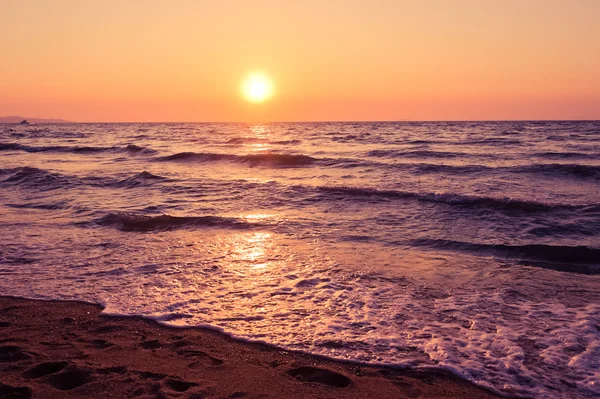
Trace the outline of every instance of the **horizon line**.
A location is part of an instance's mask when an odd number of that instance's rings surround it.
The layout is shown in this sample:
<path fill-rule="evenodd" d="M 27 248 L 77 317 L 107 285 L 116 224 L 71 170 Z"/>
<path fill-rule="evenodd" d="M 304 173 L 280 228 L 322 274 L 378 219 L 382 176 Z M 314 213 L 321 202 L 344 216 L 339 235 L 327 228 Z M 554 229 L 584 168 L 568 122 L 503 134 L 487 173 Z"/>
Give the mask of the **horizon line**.
<path fill-rule="evenodd" d="M 425 119 L 421 120 L 417 119 L 400 119 L 378 120 L 291 120 L 269 121 L 73 121 L 60 118 L 41 118 L 37 117 L 29 118 L 23 117 L 24 120 L 48 119 L 49 120 L 58 120 L 61 122 L 39 122 L 39 124 L 68 124 L 72 123 L 85 124 L 97 124 L 101 123 L 122 124 L 129 124 L 152 123 L 162 124 L 175 123 L 232 124 L 258 124 L 281 123 L 387 123 L 410 122 L 420 123 L 431 122 L 525 122 L 600 122 L 600 119 L 505 119 Z M 19 124 L 19 122 L 0 122 L 0 124 Z"/>

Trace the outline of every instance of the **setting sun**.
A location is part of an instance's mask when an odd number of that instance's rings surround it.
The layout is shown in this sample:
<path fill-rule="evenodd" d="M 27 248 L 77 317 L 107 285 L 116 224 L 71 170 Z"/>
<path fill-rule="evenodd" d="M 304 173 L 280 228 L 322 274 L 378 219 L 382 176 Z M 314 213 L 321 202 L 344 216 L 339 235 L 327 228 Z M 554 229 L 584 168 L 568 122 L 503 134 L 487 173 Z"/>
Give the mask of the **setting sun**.
<path fill-rule="evenodd" d="M 263 102 L 269 99 L 273 94 L 273 85 L 270 79 L 265 75 L 261 73 L 252 73 L 244 79 L 242 86 L 243 93 L 246 99 L 252 102 Z"/>

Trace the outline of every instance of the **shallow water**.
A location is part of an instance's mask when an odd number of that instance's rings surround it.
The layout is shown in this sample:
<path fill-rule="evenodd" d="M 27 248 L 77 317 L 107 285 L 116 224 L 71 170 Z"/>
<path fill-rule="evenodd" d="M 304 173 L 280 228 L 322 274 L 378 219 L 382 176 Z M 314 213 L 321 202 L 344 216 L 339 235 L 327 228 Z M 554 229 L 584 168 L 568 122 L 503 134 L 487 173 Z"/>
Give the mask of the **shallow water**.
<path fill-rule="evenodd" d="M 406 123 L 302 123 L 255 125 L 233 124 L 95 124 L 0 126 L 0 294 L 49 299 L 76 299 L 105 304 L 107 314 L 141 314 L 171 325 L 210 326 L 240 338 L 337 358 L 372 363 L 444 368 L 478 384 L 509 394 L 564 398 L 600 396 L 600 122 L 490 122 Z"/>

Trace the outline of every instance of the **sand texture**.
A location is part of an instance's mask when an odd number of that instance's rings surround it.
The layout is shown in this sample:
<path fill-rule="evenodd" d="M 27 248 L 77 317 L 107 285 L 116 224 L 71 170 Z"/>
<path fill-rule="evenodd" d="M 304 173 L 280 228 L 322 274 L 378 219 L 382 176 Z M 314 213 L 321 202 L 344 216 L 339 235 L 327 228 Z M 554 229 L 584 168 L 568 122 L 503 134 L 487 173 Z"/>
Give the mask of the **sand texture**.
<path fill-rule="evenodd" d="M 144 319 L 101 316 L 101 307 L 77 302 L 48 302 L 1 297 L 0 302 L 0 399 L 35 398 L 181 398 L 193 399 L 208 398 L 479 398 L 491 398 L 496 396 L 446 373 L 359 366 L 281 350 L 264 345 L 243 343 L 216 332 L 200 329 L 181 329 L 169 328 Z"/>

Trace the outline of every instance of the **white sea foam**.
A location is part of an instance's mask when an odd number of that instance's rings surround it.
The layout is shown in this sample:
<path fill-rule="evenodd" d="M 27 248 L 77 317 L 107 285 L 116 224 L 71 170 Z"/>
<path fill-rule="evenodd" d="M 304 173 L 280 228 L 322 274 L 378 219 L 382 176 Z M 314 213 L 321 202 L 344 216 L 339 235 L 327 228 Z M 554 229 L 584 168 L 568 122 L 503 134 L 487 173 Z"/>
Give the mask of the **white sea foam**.
<path fill-rule="evenodd" d="M 142 315 L 172 326 L 196 326 L 215 329 L 244 340 L 264 342 L 291 350 L 298 350 L 339 359 L 387 365 L 442 368 L 480 385 L 509 394 L 539 397 L 570 398 L 600 395 L 600 306 L 569 307 L 550 300 L 509 301 L 506 297 L 513 294 L 507 286 L 483 290 L 430 287 L 410 278 L 378 272 L 341 269 L 335 259 L 327 259 L 316 253 L 309 257 L 307 249 L 297 252 L 271 233 L 235 232 L 206 237 L 190 246 L 190 242 L 170 242 L 170 256 L 145 255 L 156 260 L 143 266 L 111 268 L 104 272 L 92 272 L 96 268 L 57 266 L 53 270 L 34 268 L 29 275 L 9 274 L 0 281 L 0 292 L 11 295 L 61 299 L 76 299 L 102 303 L 105 307 L 104 313 L 116 315 Z M 195 253 L 197 262 L 179 263 L 171 260 L 191 251 Z"/>

